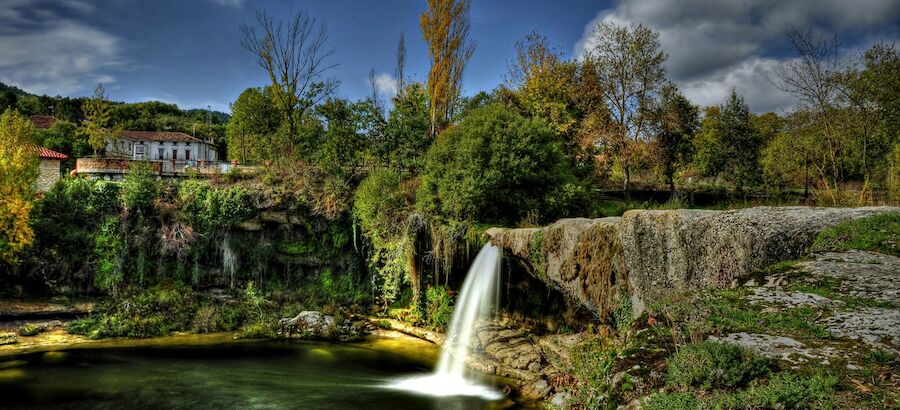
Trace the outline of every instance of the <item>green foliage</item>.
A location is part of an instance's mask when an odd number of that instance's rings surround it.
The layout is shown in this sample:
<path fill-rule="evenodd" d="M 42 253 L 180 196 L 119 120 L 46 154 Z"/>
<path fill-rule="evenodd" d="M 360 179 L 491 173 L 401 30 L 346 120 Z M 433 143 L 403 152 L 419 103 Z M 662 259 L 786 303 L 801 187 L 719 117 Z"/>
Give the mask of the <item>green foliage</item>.
<path fill-rule="evenodd" d="M 648 410 L 703 409 L 757 409 L 761 408 L 782 409 L 838 409 L 834 394 L 838 381 L 837 377 L 819 373 L 808 375 L 799 375 L 785 371 L 773 374 L 767 380 L 754 383 L 747 389 L 735 391 L 722 391 L 701 398 L 691 393 L 658 393 L 653 395 L 643 404 L 643 408 Z"/>
<path fill-rule="evenodd" d="M 159 195 L 161 191 L 161 186 L 153 174 L 153 167 L 151 163 L 147 162 L 133 162 L 122 184 L 122 203 L 126 209 L 139 215 L 146 217 L 152 215 L 154 208 L 154 201 Z"/>
<path fill-rule="evenodd" d="M 631 298 L 628 292 L 620 291 L 619 294 L 619 300 L 613 310 L 613 325 L 620 333 L 625 332 L 630 329 L 635 320 Z"/>
<path fill-rule="evenodd" d="M 220 188 L 213 188 L 207 182 L 198 180 L 185 180 L 178 185 L 178 199 L 184 220 L 196 230 L 203 233 L 211 233 L 217 230 L 226 229 L 241 221 L 251 217 L 256 211 L 251 195 L 240 187 Z"/>
<path fill-rule="evenodd" d="M 17 333 L 21 336 L 33 336 L 41 333 L 47 330 L 48 326 L 43 323 L 27 323 L 18 327 Z"/>
<path fill-rule="evenodd" d="M 120 295 L 110 302 L 103 313 L 97 316 L 76 321 L 67 326 L 67 332 L 86 335 L 92 338 L 113 337 L 135 337 L 140 338 L 166 335 L 172 331 L 190 329 L 197 307 L 196 297 L 190 288 L 181 284 L 168 284 L 151 287 L 145 290 Z"/>
<path fill-rule="evenodd" d="M 452 319 L 454 307 L 452 298 L 447 287 L 439 286 L 432 286 L 427 289 L 426 294 L 426 302 L 427 310 L 426 321 L 429 328 L 440 331 L 444 331 L 449 325 Z"/>
<path fill-rule="evenodd" d="M 94 276 L 94 285 L 103 290 L 109 290 L 115 292 L 124 281 L 123 262 L 123 249 L 121 233 L 119 230 L 119 222 L 117 217 L 113 216 L 107 216 L 100 225 L 94 237 L 94 257 L 95 261 Z"/>
<path fill-rule="evenodd" d="M 105 90 L 101 83 L 95 89 L 93 97 L 84 101 L 82 108 L 84 115 L 84 119 L 81 123 L 80 133 L 85 138 L 95 154 L 105 149 L 109 141 L 116 137 L 119 130 L 113 126 L 110 110 L 110 104 L 106 97 Z"/>
<path fill-rule="evenodd" d="M 458 124 L 440 134 L 428 154 L 427 165 L 417 199 L 419 210 L 451 220 L 509 223 L 521 220 L 530 210 L 540 209 L 545 219 L 553 218 L 566 214 L 586 191 L 575 177 L 571 162 L 564 157 L 562 146 L 555 133 L 544 120 L 524 117 L 509 111 L 497 103 L 474 111 Z"/>
<path fill-rule="evenodd" d="M 674 85 L 670 84 L 663 88 L 660 104 L 655 113 L 656 118 L 654 124 L 656 131 L 655 150 L 661 171 L 673 192 L 675 188 L 674 176 L 677 170 L 691 161 L 692 149 L 691 141 L 699 128 L 699 109 L 680 93 Z"/>
<path fill-rule="evenodd" d="M 705 341 L 700 343 L 687 346 L 677 351 L 667 364 L 667 378 L 669 384 L 682 387 L 700 387 L 707 390 L 718 388 L 731 388 L 744 385 L 751 380 L 768 372 L 768 360 L 739 346 L 717 342 Z"/>
<path fill-rule="evenodd" d="M 0 261 L 12 264 L 17 263 L 21 252 L 33 241 L 33 232 L 28 223 L 28 215 L 32 205 L 31 198 L 33 187 L 39 173 L 39 158 L 33 146 L 33 128 L 31 122 L 17 111 L 7 109 L 0 117 Z"/>
<path fill-rule="evenodd" d="M 841 251 L 854 249 L 858 250 L 873 251 L 895 256 L 900 256 L 900 212 L 885 212 L 863 218 L 844 221 L 837 225 L 824 229 L 817 237 L 812 247 L 816 251 L 824 251 L 828 250 Z"/>
<path fill-rule="evenodd" d="M 428 98 L 423 85 L 419 83 L 413 83 L 408 85 L 392 99 L 393 109 L 388 116 L 382 139 L 373 141 L 375 151 L 381 161 L 395 169 L 407 170 L 405 169 L 418 170 L 423 166 L 425 154 L 429 145 L 430 121 L 427 99 Z"/>
<path fill-rule="evenodd" d="M 616 340 L 599 337 L 592 337 L 577 345 L 572 351 L 572 362 L 573 374 L 578 382 L 574 395 L 570 402 L 586 408 L 603 408 L 604 404 L 608 406 L 616 400 L 611 380 L 617 360 L 626 350 L 627 346 Z"/>
<path fill-rule="evenodd" d="M 365 148 L 366 136 L 361 131 L 366 129 L 371 119 L 381 117 L 369 115 L 374 109 L 369 101 L 352 104 L 346 100 L 334 99 L 321 104 L 316 107 L 316 111 L 325 122 L 325 129 L 320 138 L 315 144 L 313 158 L 315 163 L 324 171 L 340 178 L 346 178 L 355 174 L 357 167 L 361 165 Z"/>

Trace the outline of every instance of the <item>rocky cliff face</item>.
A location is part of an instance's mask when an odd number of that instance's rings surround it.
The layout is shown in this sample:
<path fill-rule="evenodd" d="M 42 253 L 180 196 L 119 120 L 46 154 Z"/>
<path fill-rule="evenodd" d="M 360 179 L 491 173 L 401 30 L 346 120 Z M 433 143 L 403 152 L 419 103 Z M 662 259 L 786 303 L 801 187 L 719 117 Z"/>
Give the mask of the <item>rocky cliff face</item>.
<path fill-rule="evenodd" d="M 543 228 L 513 229 L 492 229 L 487 232 L 493 243 L 504 248 L 537 278 L 560 290 L 602 319 L 609 317 L 612 310 L 622 302 L 626 291 L 631 295 L 630 302 L 635 313 L 639 313 L 647 304 L 672 291 L 728 286 L 756 271 L 779 261 L 797 258 L 805 253 L 819 231 L 842 221 L 900 209 L 887 207 L 845 208 L 773 207 L 757 207 L 730 211 L 684 210 L 634 210 L 626 212 L 622 218 L 580 219 L 564 219 Z"/>

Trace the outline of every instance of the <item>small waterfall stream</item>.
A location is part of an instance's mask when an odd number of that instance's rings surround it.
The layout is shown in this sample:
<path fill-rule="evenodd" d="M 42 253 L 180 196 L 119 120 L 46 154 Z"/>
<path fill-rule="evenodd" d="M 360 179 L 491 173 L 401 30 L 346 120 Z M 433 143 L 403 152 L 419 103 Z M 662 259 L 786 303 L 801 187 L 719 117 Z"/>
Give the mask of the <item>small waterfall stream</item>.
<path fill-rule="evenodd" d="M 479 252 L 467 273 L 460 295 L 456 301 L 449 331 L 446 336 L 436 371 L 432 375 L 400 379 L 387 387 L 432 396 L 479 396 L 489 400 L 500 399 L 502 395 L 489 387 L 481 384 L 469 377 L 466 362 L 472 345 L 476 321 L 480 318 L 491 314 L 497 302 L 499 291 L 500 249 L 488 243 Z"/>

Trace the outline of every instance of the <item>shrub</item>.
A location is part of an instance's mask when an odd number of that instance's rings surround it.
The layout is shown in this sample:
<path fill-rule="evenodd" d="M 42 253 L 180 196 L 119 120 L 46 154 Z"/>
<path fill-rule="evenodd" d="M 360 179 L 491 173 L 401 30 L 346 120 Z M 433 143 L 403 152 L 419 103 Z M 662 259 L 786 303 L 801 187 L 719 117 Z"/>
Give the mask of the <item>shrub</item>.
<path fill-rule="evenodd" d="M 573 164 L 566 158 L 559 138 L 551 127 L 541 118 L 526 118 L 497 104 L 475 109 L 459 123 L 440 134 L 428 152 L 425 171 L 417 200 L 419 209 L 428 214 L 437 215 L 453 220 L 474 220 L 485 222 L 514 223 L 521 220 L 533 209 L 542 209 L 544 220 L 564 215 L 585 192 L 583 185 L 575 177 Z"/>
<path fill-rule="evenodd" d="M 123 248 L 121 234 L 119 230 L 118 218 L 114 216 L 108 216 L 101 224 L 94 238 L 94 255 L 96 264 L 95 268 L 94 285 L 101 289 L 115 292 L 124 280 L 122 269 L 122 254 Z"/>
<path fill-rule="evenodd" d="M 148 162 L 133 162 L 122 185 L 122 201 L 124 206 L 129 210 L 145 216 L 149 215 L 153 212 L 154 201 L 160 193 L 161 189 L 160 184 L 153 175 L 153 166 Z"/>
<path fill-rule="evenodd" d="M 33 336 L 43 332 L 49 328 L 46 324 L 34 323 L 26 323 L 18 328 L 18 334 L 21 336 Z"/>
<path fill-rule="evenodd" d="M 189 287 L 179 284 L 161 286 L 155 286 L 140 292 L 120 296 L 111 301 L 105 312 L 95 317 L 73 322 L 66 328 L 70 333 L 83 334 L 93 338 L 106 337 L 146 337 L 163 336 L 172 331 L 188 329 L 192 323 L 196 309 L 195 295 Z"/>
<path fill-rule="evenodd" d="M 641 407 L 645 410 L 694 410 L 700 408 L 700 402 L 694 394 L 688 393 L 659 393 L 651 396 Z"/>
<path fill-rule="evenodd" d="M 668 362 L 668 384 L 684 387 L 694 386 L 706 389 L 736 387 L 744 384 L 768 371 L 768 360 L 739 346 L 719 342 L 705 341 L 700 343 L 687 346 L 678 351 Z"/>
<path fill-rule="evenodd" d="M 426 292 L 427 316 L 427 323 L 429 328 L 437 330 L 443 330 L 448 327 L 452 319 L 454 307 L 453 300 L 448 291 L 448 288 L 441 286 L 434 286 L 428 288 Z"/>

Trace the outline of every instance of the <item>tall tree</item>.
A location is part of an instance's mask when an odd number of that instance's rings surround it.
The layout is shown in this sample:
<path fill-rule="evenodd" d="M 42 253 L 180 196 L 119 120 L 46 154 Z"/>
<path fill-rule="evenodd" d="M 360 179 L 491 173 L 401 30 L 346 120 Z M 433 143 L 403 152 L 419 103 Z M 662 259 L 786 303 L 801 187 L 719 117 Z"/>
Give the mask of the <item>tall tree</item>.
<path fill-rule="evenodd" d="M 0 116 L 0 261 L 10 264 L 17 263 L 20 252 L 33 241 L 33 232 L 29 224 L 29 216 L 33 187 L 39 172 L 39 156 L 33 144 L 33 127 L 30 120 L 16 111 L 8 109 Z"/>
<path fill-rule="evenodd" d="M 275 109 L 270 91 L 272 88 L 249 88 L 240 94 L 237 100 L 231 104 L 232 116 L 226 129 L 228 152 L 228 158 L 242 162 L 254 163 L 275 158 L 279 144 L 272 144 L 271 141 L 277 141 L 281 136 L 278 132 L 281 122 L 280 113 Z"/>
<path fill-rule="evenodd" d="M 98 84 L 92 97 L 84 101 L 82 108 L 84 115 L 80 131 L 87 139 L 88 143 L 93 150 L 95 154 L 106 148 L 109 141 L 114 138 L 119 130 L 112 125 L 111 116 L 110 104 L 106 97 L 105 90 L 102 84 Z"/>
<path fill-rule="evenodd" d="M 428 9 L 420 15 L 420 26 L 432 60 L 427 83 L 428 92 L 430 100 L 431 136 L 436 135 L 439 129 L 449 123 L 461 93 L 461 82 L 465 66 L 474 52 L 475 42 L 469 38 L 470 30 L 469 12 L 470 4 L 468 0 L 428 0 Z"/>
<path fill-rule="evenodd" d="M 611 115 L 611 121 L 608 128 L 601 137 L 602 143 L 620 164 L 624 173 L 624 184 L 623 188 L 626 193 L 630 190 L 632 164 L 637 146 L 641 140 L 649 139 L 648 126 L 652 118 L 652 108 L 664 83 L 666 73 L 663 64 L 667 57 L 661 50 L 659 34 L 642 25 L 623 26 L 608 22 L 599 24 L 589 42 L 592 46 L 587 52 L 587 56 L 595 61 L 594 66 L 598 80 L 604 93 L 603 98 Z"/>
<path fill-rule="evenodd" d="M 699 109 L 680 93 L 675 84 L 669 84 L 663 88 L 659 106 L 656 111 L 655 128 L 655 148 L 661 171 L 674 195 L 675 189 L 674 176 L 678 168 L 690 161 L 692 152 L 692 140 L 699 128 Z"/>
<path fill-rule="evenodd" d="M 724 147 L 725 167 L 728 177 L 735 185 L 738 192 L 743 192 L 745 185 L 751 182 L 757 177 L 759 170 L 759 158 L 761 147 L 759 133 L 752 124 L 750 110 L 743 98 L 738 95 L 733 89 L 728 100 L 721 108 L 720 122 L 718 132 L 719 146 Z"/>
<path fill-rule="evenodd" d="M 288 149 L 292 151 L 294 146 L 303 145 L 298 134 L 299 123 L 309 114 L 314 106 L 331 95 L 338 85 L 336 80 L 324 78 L 325 72 L 337 66 L 329 61 L 334 49 L 327 48 L 327 27 L 301 10 L 289 17 L 287 21 L 277 21 L 265 12 L 257 12 L 256 19 L 257 27 L 246 24 L 241 25 L 243 36 L 241 44 L 256 57 L 258 63 L 269 75 L 272 100 L 287 126 L 289 141 Z"/>
<path fill-rule="evenodd" d="M 405 67 L 407 50 L 406 47 L 404 34 L 401 32 L 396 53 L 396 66 L 395 73 L 398 84 L 397 83 L 398 94 L 404 92 L 405 82 L 404 71 Z"/>

